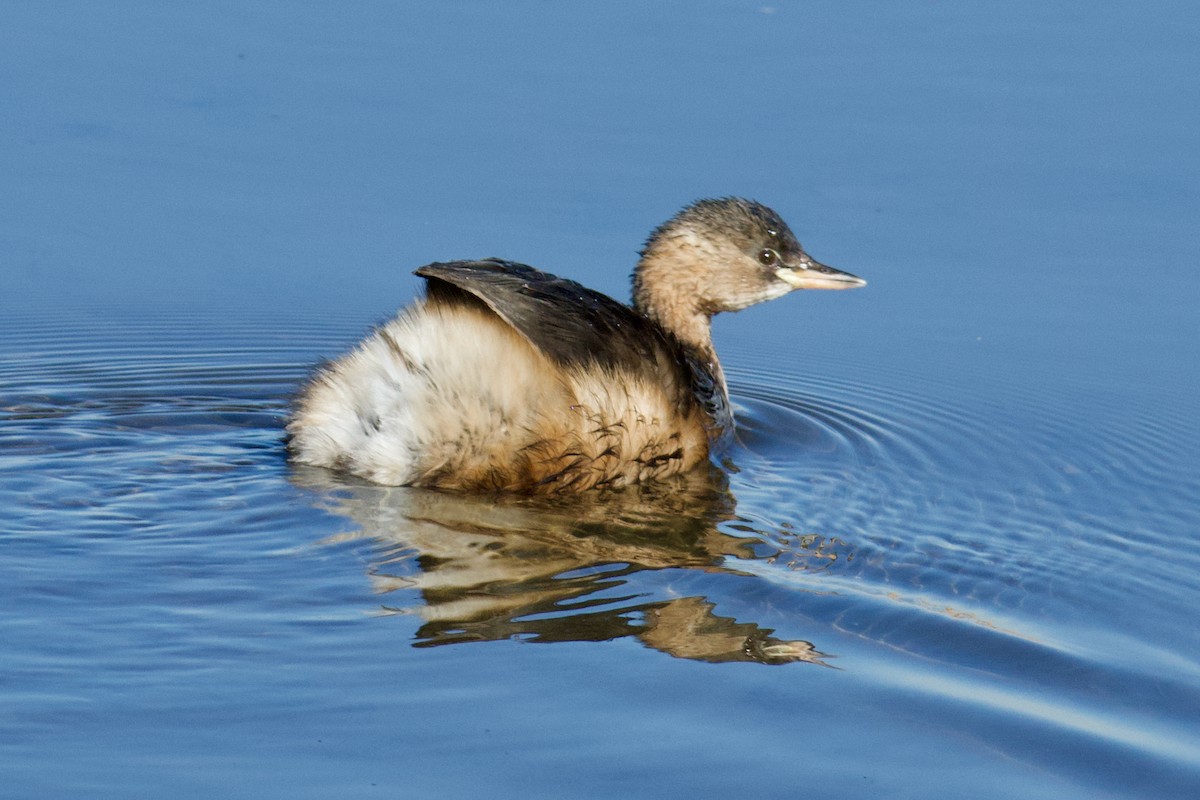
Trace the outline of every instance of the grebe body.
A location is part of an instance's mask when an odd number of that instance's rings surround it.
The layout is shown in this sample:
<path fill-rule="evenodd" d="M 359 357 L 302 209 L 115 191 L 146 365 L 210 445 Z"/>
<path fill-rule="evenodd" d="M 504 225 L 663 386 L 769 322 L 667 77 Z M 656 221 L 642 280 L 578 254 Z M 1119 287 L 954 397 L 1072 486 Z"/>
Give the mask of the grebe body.
<path fill-rule="evenodd" d="M 288 426 L 289 448 L 295 461 L 342 470 L 377 483 L 457 490 L 551 494 L 625 485 L 684 472 L 703 462 L 733 429 L 725 379 L 711 342 L 710 318 L 802 288 L 852 288 L 864 281 L 811 260 L 776 213 L 752 201 L 728 198 L 695 202 L 651 234 L 634 274 L 634 301 L 631 307 L 571 281 L 516 263 L 494 259 L 429 264 L 415 272 L 426 280 L 425 296 L 367 337 L 355 350 L 320 369 L 299 394 Z"/>

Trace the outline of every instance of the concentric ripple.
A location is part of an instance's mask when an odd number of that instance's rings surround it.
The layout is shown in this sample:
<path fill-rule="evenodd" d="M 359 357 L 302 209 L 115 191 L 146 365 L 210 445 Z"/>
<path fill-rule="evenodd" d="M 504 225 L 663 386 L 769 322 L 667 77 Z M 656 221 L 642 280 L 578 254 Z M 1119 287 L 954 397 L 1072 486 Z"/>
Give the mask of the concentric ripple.
<path fill-rule="evenodd" d="M 1200 567 L 1195 550 L 1180 550 L 1174 532 L 1182 525 L 1200 529 L 1200 511 L 1176 502 L 1148 508 L 1145 499 L 1164 485 L 1198 497 L 1195 473 L 1182 471 L 1194 449 L 1181 406 L 1130 417 L 1117 398 L 1090 397 L 1086 424 L 1068 413 L 1078 399 L 1047 391 L 1043 397 L 1021 394 L 961 372 L 952 380 L 874 371 L 872 384 L 814 363 L 811 376 L 760 366 L 740 367 L 740 352 L 727 365 L 740 428 L 730 453 L 737 520 L 725 525 L 733 534 L 758 538 L 773 564 L 823 570 L 823 581 L 853 579 L 861 590 L 918 592 L 923 604 L 957 602 L 1011 610 L 1043 602 L 1041 613 L 1053 614 L 1056 604 L 1109 595 L 1114 600 L 1158 586 L 1175 569 Z M 135 450 L 158 437 L 217 432 L 254 439 L 261 447 L 276 442 L 289 395 L 319 358 L 343 351 L 366 327 L 356 316 L 235 319 L 198 313 L 156 316 L 77 311 L 71 313 L 10 315 L 0 342 L 0 379 L 6 455 L 82 450 L 93 454 Z"/>
<path fill-rule="evenodd" d="M 1026 591 L 1051 591 L 1069 600 L 1071 591 L 1114 593 L 1114 601 L 1172 574 L 1181 566 L 1200 567 L 1195 549 L 1179 548 L 1179 524 L 1200 530 L 1200 510 L 1174 502 L 1148 506 L 1146 501 L 1167 486 L 1199 498 L 1195 470 L 1186 469 L 1196 438 L 1181 405 L 1131 418 L 1119 401 L 1090 396 L 1087 416 L 1072 415 L 1080 398 L 1018 394 L 983 380 L 973 383 L 907 379 L 907 388 L 803 377 L 763 369 L 747 372 L 730 369 L 732 391 L 740 407 L 738 444 L 732 456 L 735 464 L 750 466 L 739 499 L 768 492 L 786 506 L 821 504 L 811 515 L 820 526 L 843 525 L 838 535 L 886 556 L 891 581 L 902 564 L 915 571 L 908 580 L 928 588 L 930 564 L 955 572 L 939 582 L 954 596 L 994 597 L 1005 605 L 1027 603 Z M 1074 576 L 1108 574 L 1123 571 L 1126 579 L 1082 586 Z M 1158 575 L 1127 574 L 1131 562 Z"/>

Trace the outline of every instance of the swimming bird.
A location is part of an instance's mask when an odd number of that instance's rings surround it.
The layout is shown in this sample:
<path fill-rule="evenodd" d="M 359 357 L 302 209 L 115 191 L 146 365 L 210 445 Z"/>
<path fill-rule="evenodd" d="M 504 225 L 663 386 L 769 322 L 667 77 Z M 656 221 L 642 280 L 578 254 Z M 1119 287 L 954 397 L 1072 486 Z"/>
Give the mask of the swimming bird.
<path fill-rule="evenodd" d="M 658 479 L 693 469 L 726 441 L 733 426 L 726 381 L 711 340 L 711 318 L 802 289 L 844 289 L 866 285 L 862 279 L 814 261 L 777 213 L 763 205 L 740 197 L 696 201 L 652 232 L 634 269 L 631 307 L 565 278 L 502 259 L 433 263 L 415 270 L 426 281 L 425 296 L 373 332 L 351 352 L 319 369 L 299 393 L 287 429 L 294 461 L 341 470 L 377 483 L 474 492 L 569 493 Z"/>

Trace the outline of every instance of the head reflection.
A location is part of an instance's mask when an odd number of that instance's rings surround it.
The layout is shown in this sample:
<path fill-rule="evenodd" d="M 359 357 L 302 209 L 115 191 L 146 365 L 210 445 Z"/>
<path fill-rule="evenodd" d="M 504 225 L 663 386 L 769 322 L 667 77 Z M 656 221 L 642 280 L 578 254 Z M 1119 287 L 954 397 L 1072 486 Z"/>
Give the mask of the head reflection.
<path fill-rule="evenodd" d="M 821 664 L 826 657 L 806 641 L 787 641 L 772 637 L 773 630 L 718 614 L 718 602 L 699 596 L 672 596 L 653 573 L 671 569 L 736 574 L 728 559 L 755 559 L 755 540 L 723 534 L 717 524 L 734 519 L 734 501 L 720 470 L 700 470 L 664 483 L 554 500 L 464 496 L 433 491 L 353 482 L 317 468 L 298 468 L 293 481 L 318 495 L 323 506 L 352 520 L 357 530 L 328 540 L 371 539 L 380 547 L 368 574 L 376 591 L 385 596 L 402 589 L 419 594 L 419 605 L 383 604 L 384 613 L 420 615 L 417 647 L 517 638 L 535 642 L 601 641 L 630 636 L 655 649 L 677 657 L 710 662 L 747 661 L 774 664 L 802 661 Z"/>

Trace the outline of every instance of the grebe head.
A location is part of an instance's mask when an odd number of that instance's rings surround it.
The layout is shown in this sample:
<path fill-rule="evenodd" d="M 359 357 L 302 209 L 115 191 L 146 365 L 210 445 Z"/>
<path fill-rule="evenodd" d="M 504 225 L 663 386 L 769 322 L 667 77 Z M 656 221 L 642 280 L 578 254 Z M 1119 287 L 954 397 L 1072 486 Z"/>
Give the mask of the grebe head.
<path fill-rule="evenodd" d="M 685 340 L 695 338 L 687 333 L 702 318 L 705 329 L 713 313 L 739 310 L 798 289 L 843 289 L 864 286 L 865 280 L 816 262 L 805 252 L 790 229 L 773 210 L 754 201 L 739 198 L 705 199 L 688 206 L 651 234 L 634 274 L 634 306 L 667 328 L 679 332 Z"/>

